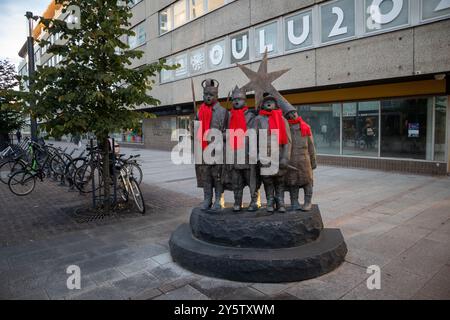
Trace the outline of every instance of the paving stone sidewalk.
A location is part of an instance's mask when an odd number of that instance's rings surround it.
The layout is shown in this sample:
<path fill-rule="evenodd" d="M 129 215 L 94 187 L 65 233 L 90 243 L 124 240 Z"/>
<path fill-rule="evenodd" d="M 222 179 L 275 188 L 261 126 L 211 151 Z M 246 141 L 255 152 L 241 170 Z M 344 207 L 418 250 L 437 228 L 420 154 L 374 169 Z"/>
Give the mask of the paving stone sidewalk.
<path fill-rule="evenodd" d="M 88 198 L 50 181 L 38 184 L 34 193 L 24 198 L 13 196 L 5 185 L 0 185 L 0 299 L 269 299 L 450 299 L 450 178 L 398 174 L 367 170 L 320 167 L 316 172 L 314 201 L 320 205 L 324 222 L 327 227 L 338 227 L 343 231 L 349 250 L 345 263 L 335 271 L 313 280 L 284 284 L 239 283 L 195 275 L 172 262 L 168 249 L 168 240 L 172 231 L 181 223 L 188 221 L 191 207 L 199 203 L 200 192 L 195 186 L 193 166 L 175 167 L 170 161 L 170 153 L 150 150 L 124 149 L 127 153 L 141 153 L 144 176 L 143 192 L 148 206 L 148 214 L 144 216 L 133 214 L 87 223 L 77 223 L 71 214 L 72 209 L 90 203 Z M 81 290 L 68 290 L 66 268 L 70 265 L 79 265 L 82 275 Z M 367 267 L 374 264 L 381 267 L 381 290 L 367 290 Z M 227 200 L 233 199 L 228 193 Z"/>

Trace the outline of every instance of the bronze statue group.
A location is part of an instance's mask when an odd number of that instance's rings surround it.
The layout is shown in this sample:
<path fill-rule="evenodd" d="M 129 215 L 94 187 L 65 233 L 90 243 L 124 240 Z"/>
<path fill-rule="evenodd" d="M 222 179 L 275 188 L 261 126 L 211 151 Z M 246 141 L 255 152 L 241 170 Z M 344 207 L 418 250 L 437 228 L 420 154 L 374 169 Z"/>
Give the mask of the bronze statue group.
<path fill-rule="evenodd" d="M 234 200 L 233 211 L 238 212 L 242 210 L 244 187 L 249 186 L 251 200 L 247 210 L 256 212 L 259 208 L 259 189 L 263 183 L 267 201 L 266 210 L 270 215 L 276 211 L 280 213 L 286 212 L 284 197 L 285 191 L 289 192 L 292 211 L 310 211 L 312 207 L 313 185 L 313 171 L 316 167 L 316 157 L 313 137 L 310 127 L 297 113 L 296 109 L 291 105 L 276 91 L 264 94 L 261 102 L 253 109 L 249 109 L 246 105 L 246 92 L 236 86 L 231 95 L 232 108 L 229 112 L 219 104 L 218 97 L 218 90 L 219 84 L 216 80 L 208 79 L 202 82 L 203 92 L 203 104 L 199 107 L 195 120 L 199 122 L 201 145 L 202 150 L 207 148 L 209 142 L 204 139 L 204 134 L 211 129 L 216 129 L 224 133 L 228 130 L 241 130 L 245 132 L 250 129 L 254 129 L 260 139 L 262 134 L 268 135 L 267 140 L 267 150 L 265 154 L 270 154 L 275 142 L 278 149 L 279 163 L 277 170 L 268 174 L 261 169 L 270 164 L 262 162 L 263 154 L 258 150 L 258 160 L 255 164 L 249 160 L 249 145 L 247 136 L 241 137 L 235 136 L 230 140 L 231 148 L 234 152 L 244 148 L 245 159 L 244 163 L 238 162 L 235 156 L 232 163 L 218 164 L 196 164 L 197 186 L 203 188 L 204 199 L 201 205 L 202 210 L 218 211 L 223 208 L 223 195 L 225 190 L 232 190 L 234 194 Z M 304 189 L 304 205 L 299 204 L 299 189 Z M 269 137 L 276 132 L 276 139 Z"/>

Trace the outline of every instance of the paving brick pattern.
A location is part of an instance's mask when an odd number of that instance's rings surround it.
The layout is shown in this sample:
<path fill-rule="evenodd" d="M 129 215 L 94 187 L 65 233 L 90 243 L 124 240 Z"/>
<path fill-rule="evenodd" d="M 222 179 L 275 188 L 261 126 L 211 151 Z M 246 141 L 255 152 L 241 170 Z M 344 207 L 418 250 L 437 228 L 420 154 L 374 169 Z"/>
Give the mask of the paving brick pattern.
<path fill-rule="evenodd" d="M 182 168 L 170 165 L 170 153 L 158 151 L 124 149 L 132 153 L 141 153 L 144 176 L 143 192 L 148 206 L 148 214 L 144 216 L 134 214 L 82 224 L 77 223 L 70 214 L 72 209 L 88 204 L 90 200 L 51 181 L 39 184 L 31 196 L 19 198 L 9 193 L 7 186 L 0 185 L 0 299 L 277 299 L 450 299 L 450 178 L 397 174 L 367 170 L 321 167 L 316 172 L 314 201 L 320 205 L 325 226 L 339 228 L 343 231 L 349 250 L 346 260 L 340 268 L 319 278 L 302 282 L 279 284 L 242 283 L 210 278 L 194 274 L 180 267 L 173 262 L 168 251 L 168 238 L 178 225 L 188 220 L 191 207 L 198 203 L 200 193 L 195 186 L 193 167 L 188 165 Z M 67 278 L 66 269 L 68 265 L 78 265 L 81 270 L 81 290 L 68 290 L 66 284 Z M 367 290 L 367 267 L 374 264 L 381 266 L 381 290 Z M 232 195 L 226 194 L 228 201 L 232 199 Z"/>

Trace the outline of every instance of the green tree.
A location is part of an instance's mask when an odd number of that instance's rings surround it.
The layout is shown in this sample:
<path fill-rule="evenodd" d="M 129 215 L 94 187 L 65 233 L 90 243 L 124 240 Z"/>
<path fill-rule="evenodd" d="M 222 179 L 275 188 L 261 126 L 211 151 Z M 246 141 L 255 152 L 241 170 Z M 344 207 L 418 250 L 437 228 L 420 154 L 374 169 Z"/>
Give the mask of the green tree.
<path fill-rule="evenodd" d="M 9 142 L 9 133 L 13 132 L 21 128 L 25 122 L 21 112 L 21 107 L 22 105 L 19 101 L 18 93 L 15 89 L 19 84 L 18 77 L 13 64 L 6 60 L 0 60 L 0 146 L 1 146 Z"/>
<path fill-rule="evenodd" d="M 108 147 L 108 134 L 122 129 L 136 126 L 139 120 L 148 115 L 135 110 L 142 105 L 156 105 L 160 102 L 148 94 L 155 82 L 154 77 L 163 69 L 172 69 L 163 60 L 134 69 L 129 68 L 133 60 L 143 57 L 143 51 L 130 49 L 126 39 L 136 35 L 130 29 L 129 20 L 132 14 L 125 1 L 109 0 L 56 0 L 56 3 L 63 5 L 63 15 L 70 6 L 77 6 L 81 13 L 81 28 L 73 28 L 62 20 L 40 18 L 45 30 L 51 35 L 58 35 L 62 42 L 52 45 L 47 41 L 41 41 L 40 46 L 50 46 L 47 51 L 52 54 L 61 56 L 62 60 L 57 67 L 39 67 L 33 78 L 34 82 L 30 89 L 30 98 L 34 101 L 36 115 L 50 136 L 58 137 L 64 134 L 81 134 L 89 132 L 94 133 L 103 152 L 104 199 L 110 200 L 110 181 Z M 106 200 L 105 206 L 108 211 L 111 205 Z"/>

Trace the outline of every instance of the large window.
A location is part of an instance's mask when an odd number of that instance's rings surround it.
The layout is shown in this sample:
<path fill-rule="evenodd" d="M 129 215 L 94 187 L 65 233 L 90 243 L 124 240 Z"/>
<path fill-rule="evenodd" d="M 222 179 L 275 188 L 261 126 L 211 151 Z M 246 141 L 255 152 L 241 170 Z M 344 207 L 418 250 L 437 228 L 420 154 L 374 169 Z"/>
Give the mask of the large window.
<path fill-rule="evenodd" d="M 379 107 L 379 101 L 372 101 L 370 102 L 363 102 L 343 103 L 343 110 L 342 124 L 343 154 L 346 155 L 350 155 L 369 156 L 378 157 L 378 141 Z"/>
<path fill-rule="evenodd" d="M 434 156 L 434 160 L 439 161 L 446 161 L 446 144 L 448 143 L 446 140 L 447 135 L 446 130 L 447 125 L 446 124 L 447 115 L 448 97 L 436 97 L 435 102 L 435 139 Z"/>
<path fill-rule="evenodd" d="M 174 14 L 174 28 L 178 27 L 187 22 L 187 13 L 186 8 L 187 10 L 186 0 L 182 0 L 175 3 L 173 8 Z"/>
<path fill-rule="evenodd" d="M 410 159 L 447 162 L 447 121 L 448 97 L 421 97 L 417 98 L 390 99 L 375 101 L 361 101 L 315 105 L 303 105 L 298 107 L 299 114 L 312 128 L 318 153 L 322 154 L 373 157 Z"/>
<path fill-rule="evenodd" d="M 208 12 L 215 10 L 230 2 L 234 1 L 236 0 L 179 0 L 170 6 L 159 12 L 159 31 L 161 35 L 176 28 L 186 23 L 203 15 Z"/>
<path fill-rule="evenodd" d="M 117 142 L 122 143 L 144 143 L 144 139 L 142 122 L 140 126 L 136 128 L 132 128 L 115 133 L 111 135 Z"/>
<path fill-rule="evenodd" d="M 204 14 L 205 10 L 205 1 L 203 0 L 189 0 L 190 2 L 190 19 L 194 19 L 199 17 Z"/>
<path fill-rule="evenodd" d="M 381 115 L 382 119 L 381 142 L 381 157 L 404 158 L 418 159 L 425 160 L 432 160 L 431 148 L 432 146 L 432 107 L 433 98 L 418 98 L 416 99 L 405 99 L 387 100 L 381 101 Z"/>
<path fill-rule="evenodd" d="M 172 28 L 173 12 L 172 7 L 169 7 L 159 13 L 159 20 L 160 34 L 163 34 L 171 30 Z"/>
<path fill-rule="evenodd" d="M 216 9 L 224 5 L 225 4 L 225 0 L 208 0 L 208 11 L 211 11 Z"/>
<path fill-rule="evenodd" d="M 145 23 L 142 23 L 132 28 L 132 32 L 133 30 L 135 34 L 134 36 L 129 36 L 128 39 L 128 45 L 129 45 L 131 49 L 138 47 L 146 43 L 146 38 Z"/>
<path fill-rule="evenodd" d="M 323 105 L 308 105 L 299 107 L 299 114 L 311 127 L 314 137 L 315 143 L 318 153 L 327 154 L 340 154 L 340 130 L 341 108 L 341 104 L 325 104 Z"/>

